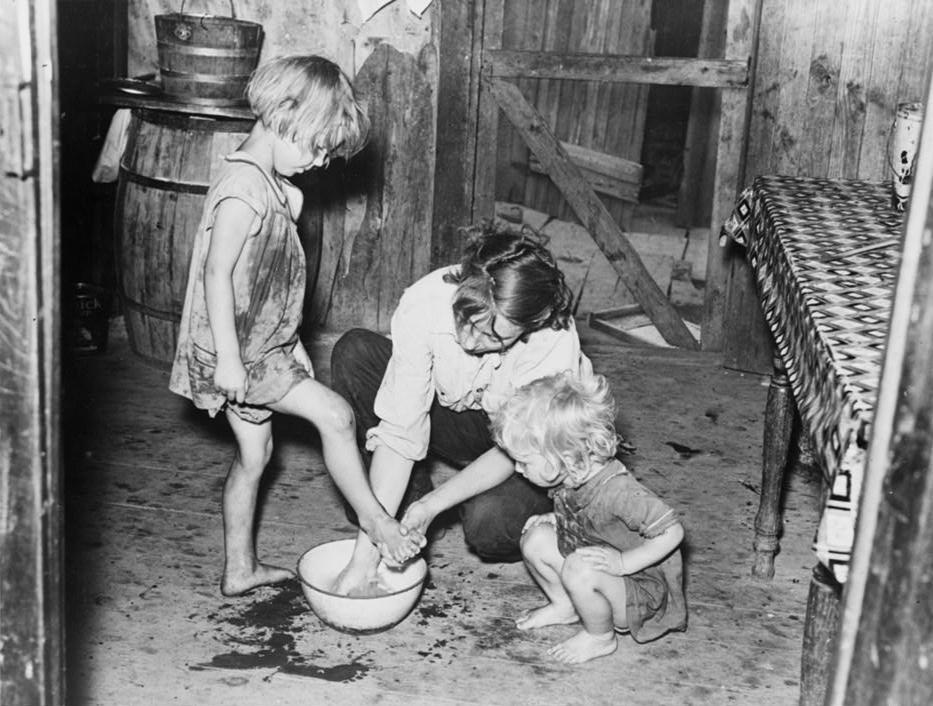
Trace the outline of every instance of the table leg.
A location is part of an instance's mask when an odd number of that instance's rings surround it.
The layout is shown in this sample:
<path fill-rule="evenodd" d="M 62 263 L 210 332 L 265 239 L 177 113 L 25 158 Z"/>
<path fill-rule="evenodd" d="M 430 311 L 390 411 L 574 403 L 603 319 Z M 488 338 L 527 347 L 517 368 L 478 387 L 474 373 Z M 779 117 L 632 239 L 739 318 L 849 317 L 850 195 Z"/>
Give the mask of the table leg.
<path fill-rule="evenodd" d="M 813 569 L 809 591 L 804 629 L 801 665 L 801 684 L 799 706 L 823 706 L 831 672 L 841 606 L 842 587 L 823 564 L 819 564 Z"/>
<path fill-rule="evenodd" d="M 774 558 L 779 546 L 779 535 L 781 523 L 781 499 L 784 475 L 788 462 L 788 454 L 793 427 L 794 409 L 786 372 L 779 356 L 775 354 L 773 362 L 774 367 L 768 392 L 764 423 L 761 492 L 759 506 L 755 519 L 754 560 L 752 575 L 757 578 L 770 580 L 774 573 Z"/>

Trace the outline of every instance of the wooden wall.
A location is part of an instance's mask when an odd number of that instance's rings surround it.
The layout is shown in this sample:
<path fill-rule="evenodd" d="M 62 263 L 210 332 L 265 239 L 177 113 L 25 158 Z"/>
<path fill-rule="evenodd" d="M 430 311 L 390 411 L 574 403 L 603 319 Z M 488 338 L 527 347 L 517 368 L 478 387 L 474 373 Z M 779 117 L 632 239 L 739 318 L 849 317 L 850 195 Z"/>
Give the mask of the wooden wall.
<path fill-rule="evenodd" d="M 763 0 L 761 27 L 749 139 L 748 177 L 768 173 L 876 180 L 889 176 L 885 150 L 897 102 L 923 101 L 927 72 L 933 59 L 933 3 L 929 0 Z"/>
<path fill-rule="evenodd" d="M 430 269 L 431 223 L 436 132 L 438 55 L 436 8 L 432 5 L 420 19 L 409 10 L 406 2 L 396 0 L 368 19 L 361 17 L 358 3 L 327 0 L 273 3 L 262 0 L 235 0 L 238 18 L 262 23 L 265 33 L 261 60 L 287 53 L 319 53 L 337 62 L 351 76 L 373 122 L 371 140 L 365 151 L 346 164 L 335 164 L 322 173 L 308 176 L 302 183 L 314 208 L 303 216 L 309 260 L 321 259 L 315 286 L 310 288 L 305 324 L 340 329 L 358 325 L 385 330 L 403 287 Z M 153 15 L 180 9 L 180 2 L 165 0 L 129 0 L 129 73 L 134 76 L 158 70 Z M 203 0 L 186 3 L 185 11 L 229 15 L 229 3 L 222 0 Z"/>
<path fill-rule="evenodd" d="M 0 13 L 0 206 L 0 509 L 0 702 L 5 706 L 57 706 L 65 703 L 64 654 L 61 416 L 62 379 L 60 344 L 59 215 L 58 84 L 55 27 L 56 9 L 51 0 L 30 0 Z"/>
<path fill-rule="evenodd" d="M 756 175 L 775 173 L 823 177 L 877 180 L 889 178 L 885 150 L 897 103 L 922 100 L 933 55 L 933 2 L 926 0 L 763 0 L 748 145 L 746 179 L 749 185 Z M 742 253 L 734 254 L 725 313 L 724 356 L 727 366 L 748 370 L 765 371 L 770 369 L 770 342 L 757 305 L 753 282 Z"/>
<path fill-rule="evenodd" d="M 501 48 L 506 49 L 576 53 L 651 55 L 653 46 L 651 23 L 652 0 L 542 0 L 534 2 L 505 0 Z M 517 82 L 523 93 L 542 115 L 560 140 L 640 163 L 649 86 L 644 85 L 540 79 L 524 79 Z M 576 219 L 548 176 L 528 170 L 529 154 L 525 143 L 506 121 L 499 121 L 499 159 L 496 172 L 496 199 L 518 203 L 563 219 Z M 604 196 L 604 201 L 617 222 L 622 222 L 631 209 L 631 202 Z"/>

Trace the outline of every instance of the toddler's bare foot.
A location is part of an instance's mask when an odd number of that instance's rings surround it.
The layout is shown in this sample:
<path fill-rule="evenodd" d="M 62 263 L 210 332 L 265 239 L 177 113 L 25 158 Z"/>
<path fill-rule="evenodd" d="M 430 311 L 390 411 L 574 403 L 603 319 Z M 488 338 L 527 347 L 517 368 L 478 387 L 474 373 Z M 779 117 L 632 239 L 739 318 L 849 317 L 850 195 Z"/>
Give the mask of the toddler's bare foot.
<path fill-rule="evenodd" d="M 617 638 L 614 632 L 602 634 L 593 634 L 582 630 L 573 636 L 549 649 L 547 653 L 559 661 L 568 664 L 576 664 L 585 662 L 599 657 L 609 655 L 617 649 Z"/>
<path fill-rule="evenodd" d="M 528 630 L 558 624 L 572 624 L 579 620 L 577 613 L 571 604 L 562 605 L 551 602 L 539 607 L 527 610 L 516 620 L 516 627 L 520 630 Z"/>
<path fill-rule="evenodd" d="M 221 583 L 221 594 L 228 597 L 240 596 L 260 586 L 277 584 L 294 577 L 294 573 L 290 569 L 258 563 L 250 569 L 232 570 L 226 567 Z"/>

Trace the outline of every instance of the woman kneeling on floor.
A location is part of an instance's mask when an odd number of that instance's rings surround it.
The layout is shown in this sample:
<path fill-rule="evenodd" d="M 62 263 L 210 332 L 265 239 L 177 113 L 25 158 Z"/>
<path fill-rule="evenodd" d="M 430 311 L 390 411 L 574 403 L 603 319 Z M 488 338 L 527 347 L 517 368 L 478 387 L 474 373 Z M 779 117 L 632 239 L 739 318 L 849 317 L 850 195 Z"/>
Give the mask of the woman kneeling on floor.
<path fill-rule="evenodd" d="M 499 233 L 486 226 L 468 247 L 461 263 L 431 272 L 406 289 L 391 320 L 391 338 L 359 328 L 344 334 L 332 350 L 332 386 L 354 409 L 361 446 L 371 453 L 370 479 L 374 493 L 390 514 L 397 513 L 416 463 L 431 453 L 462 470 L 407 508 L 404 522 L 413 528 L 426 527 L 440 513 L 459 504 L 465 540 L 481 558 L 496 561 L 519 561 L 522 529 L 530 516 L 549 512 L 553 506 L 547 492 L 514 473 L 514 461 L 493 442 L 488 419 L 521 385 L 563 371 L 592 376 L 592 366 L 583 353 L 571 314 L 572 296 L 550 251 L 528 235 Z M 352 559 L 337 588 L 352 593 L 371 580 L 380 556 L 367 537 L 360 533 Z"/>

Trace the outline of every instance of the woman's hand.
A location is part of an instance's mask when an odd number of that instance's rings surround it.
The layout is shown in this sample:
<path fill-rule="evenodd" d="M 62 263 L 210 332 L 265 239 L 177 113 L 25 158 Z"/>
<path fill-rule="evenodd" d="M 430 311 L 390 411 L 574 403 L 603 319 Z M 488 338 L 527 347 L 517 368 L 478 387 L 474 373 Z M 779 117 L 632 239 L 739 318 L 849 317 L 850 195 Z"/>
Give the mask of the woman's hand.
<path fill-rule="evenodd" d="M 624 564 L 623 556 L 621 552 L 614 548 L 602 546 L 588 546 L 577 549 L 574 553 L 586 563 L 593 568 L 608 574 L 616 576 L 623 576 L 627 574 Z"/>
<path fill-rule="evenodd" d="M 423 532 L 402 525 L 392 518 L 387 516 L 375 524 L 370 540 L 375 544 L 386 563 L 390 565 L 399 566 L 417 555 L 427 542 Z"/>
<path fill-rule="evenodd" d="M 213 378 L 214 385 L 231 402 L 244 403 L 248 385 L 247 372 L 238 356 L 232 356 L 228 357 L 218 356 Z"/>

